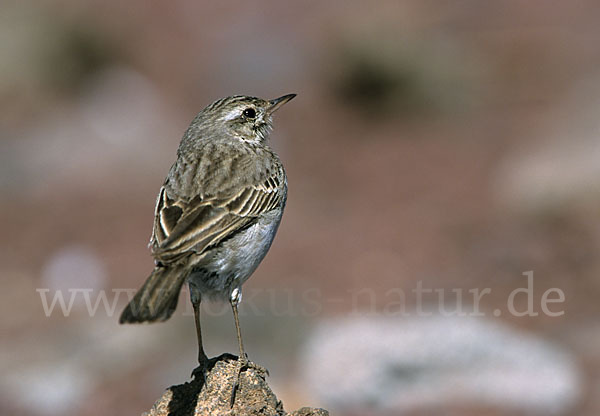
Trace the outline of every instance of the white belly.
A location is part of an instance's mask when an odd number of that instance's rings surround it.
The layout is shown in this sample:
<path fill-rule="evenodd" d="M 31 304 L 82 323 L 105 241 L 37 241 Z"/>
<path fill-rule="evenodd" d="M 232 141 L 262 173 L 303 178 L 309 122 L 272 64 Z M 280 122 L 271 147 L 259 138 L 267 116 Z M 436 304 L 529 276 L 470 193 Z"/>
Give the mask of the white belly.
<path fill-rule="evenodd" d="M 208 297 L 214 299 L 228 300 L 233 289 L 238 288 L 251 276 L 265 256 L 269 249 L 276 233 L 281 218 L 282 212 L 271 211 L 263 216 L 254 224 L 203 255 L 201 260 L 195 268 L 189 278 L 189 282 L 200 292 L 202 297 Z"/>

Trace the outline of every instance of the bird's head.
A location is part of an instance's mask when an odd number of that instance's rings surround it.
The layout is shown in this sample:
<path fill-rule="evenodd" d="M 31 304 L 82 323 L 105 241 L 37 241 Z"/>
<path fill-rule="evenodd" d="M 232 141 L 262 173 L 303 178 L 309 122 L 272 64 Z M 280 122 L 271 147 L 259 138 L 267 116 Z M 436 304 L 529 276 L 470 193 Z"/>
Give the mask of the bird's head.
<path fill-rule="evenodd" d="M 252 143 L 260 143 L 266 141 L 272 128 L 272 114 L 284 104 L 294 98 L 296 94 L 289 94 L 278 98 L 270 100 L 247 96 L 237 95 L 218 100 L 208 106 L 198 115 L 198 119 L 204 127 L 209 128 L 215 133 L 225 134 L 233 136 L 241 140 Z"/>

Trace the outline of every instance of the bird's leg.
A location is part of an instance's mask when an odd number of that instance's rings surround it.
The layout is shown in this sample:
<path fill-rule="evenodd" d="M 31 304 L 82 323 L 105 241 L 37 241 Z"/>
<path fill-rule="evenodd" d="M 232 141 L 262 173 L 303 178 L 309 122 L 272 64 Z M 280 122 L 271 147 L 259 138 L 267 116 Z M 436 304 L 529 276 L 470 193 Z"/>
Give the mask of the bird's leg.
<path fill-rule="evenodd" d="M 193 304 L 194 308 L 194 313 L 196 329 L 198 346 L 198 360 L 199 364 L 203 364 L 207 362 L 208 358 L 204 351 L 203 347 L 201 330 L 200 317 L 200 302 Z"/>
<path fill-rule="evenodd" d="M 248 362 L 244 349 L 239 320 L 238 305 L 241 300 L 242 296 L 241 289 L 236 287 L 232 292 L 230 296 L 230 303 L 232 307 L 233 314 L 235 323 L 238 341 L 240 354 L 238 360 L 238 369 L 235 375 L 230 403 L 230 407 L 232 407 L 235 401 L 235 397 L 237 390 L 239 386 L 239 376 L 243 369 L 247 366 Z"/>
<path fill-rule="evenodd" d="M 230 301 L 232 308 L 236 329 L 240 355 L 239 354 L 239 359 L 240 363 L 247 364 L 247 357 L 245 353 L 244 349 L 239 320 L 238 307 L 242 297 L 241 290 L 237 288 L 233 290 L 233 291 L 230 297 Z"/>
<path fill-rule="evenodd" d="M 235 288 L 230 295 L 230 301 L 232 308 L 236 329 L 239 347 L 238 367 L 235 375 L 230 403 L 230 407 L 233 407 L 235 400 L 236 393 L 239 387 L 239 380 L 241 372 L 247 368 L 251 368 L 258 371 L 264 378 L 264 374 L 268 375 L 268 371 L 260 366 L 249 361 L 245 352 L 244 349 L 239 320 L 238 307 L 242 297 L 241 288 Z"/>
<path fill-rule="evenodd" d="M 200 318 L 200 312 L 201 296 L 198 290 L 190 284 L 190 291 L 191 301 L 193 306 L 198 346 L 198 358 L 199 366 L 191 373 L 194 377 L 197 375 L 201 374 L 204 379 L 205 374 L 208 369 L 209 360 L 203 348 L 203 347 Z"/>

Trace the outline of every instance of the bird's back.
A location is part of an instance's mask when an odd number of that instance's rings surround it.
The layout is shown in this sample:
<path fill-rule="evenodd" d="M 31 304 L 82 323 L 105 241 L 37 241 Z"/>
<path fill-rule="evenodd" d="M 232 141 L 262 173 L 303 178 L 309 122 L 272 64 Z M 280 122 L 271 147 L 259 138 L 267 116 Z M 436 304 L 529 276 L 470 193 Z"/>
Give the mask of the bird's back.
<path fill-rule="evenodd" d="M 217 246 L 222 239 L 231 238 L 233 234 L 255 222 L 260 216 L 274 209 L 283 209 L 287 192 L 286 175 L 280 160 L 274 152 L 266 146 L 243 145 L 222 140 L 218 142 L 208 142 L 197 145 L 193 152 L 187 151 L 179 153 L 177 160 L 171 169 L 157 200 L 153 235 L 151 245 L 154 256 L 160 262 L 167 263 L 177 260 L 189 254 L 202 254 L 207 248 Z"/>

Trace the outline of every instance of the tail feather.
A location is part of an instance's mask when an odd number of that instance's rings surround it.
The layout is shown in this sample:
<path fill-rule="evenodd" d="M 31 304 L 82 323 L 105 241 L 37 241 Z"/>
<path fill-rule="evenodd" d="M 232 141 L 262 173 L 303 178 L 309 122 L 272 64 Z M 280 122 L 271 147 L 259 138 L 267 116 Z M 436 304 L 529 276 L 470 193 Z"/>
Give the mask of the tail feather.
<path fill-rule="evenodd" d="M 160 321 L 167 320 L 172 314 L 176 308 L 180 291 L 182 286 L 186 279 L 188 273 L 185 264 L 175 264 L 167 266 L 159 266 L 155 268 L 144 284 L 138 291 L 122 313 L 119 320 L 120 324 L 127 323 L 134 323 Z"/>

